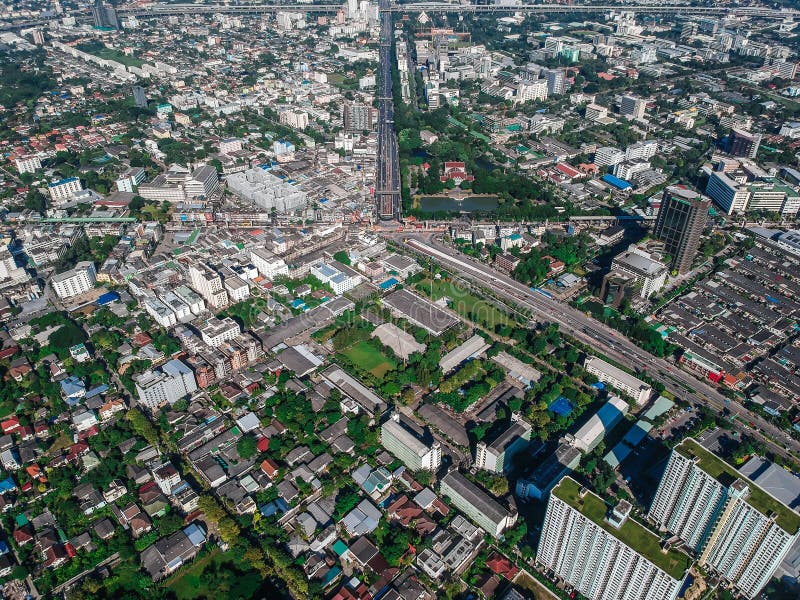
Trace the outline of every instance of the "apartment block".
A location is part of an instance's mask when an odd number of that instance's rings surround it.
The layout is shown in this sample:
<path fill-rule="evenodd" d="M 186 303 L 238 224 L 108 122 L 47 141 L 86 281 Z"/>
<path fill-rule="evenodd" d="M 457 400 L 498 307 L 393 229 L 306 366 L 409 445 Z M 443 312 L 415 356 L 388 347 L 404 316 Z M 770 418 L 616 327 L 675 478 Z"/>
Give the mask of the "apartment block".
<path fill-rule="evenodd" d="M 595 375 L 601 381 L 628 395 L 635 401 L 638 406 L 644 405 L 649 399 L 652 393 L 652 387 L 639 379 L 595 356 L 587 356 L 584 362 L 584 367 L 588 373 Z"/>
<path fill-rule="evenodd" d="M 88 291 L 94 287 L 97 277 L 94 263 L 90 261 L 83 261 L 76 264 L 76 266 L 72 269 L 56 275 L 51 278 L 51 284 L 58 297 L 62 299 L 67 299 L 79 295 Z"/>
<path fill-rule="evenodd" d="M 196 390 L 197 386 L 193 372 L 189 367 L 179 360 L 173 359 L 164 364 L 159 371 L 148 371 L 138 376 L 135 380 L 136 389 L 140 404 L 150 410 L 154 410 L 166 404 L 172 404 Z"/>
<path fill-rule="evenodd" d="M 475 464 L 476 468 L 496 473 L 503 473 L 510 468 L 513 456 L 527 447 L 531 437 L 531 426 L 518 415 L 514 414 L 508 427 L 490 443 L 481 441 L 476 444 L 475 457 Z"/>
<path fill-rule="evenodd" d="M 453 505 L 462 512 L 477 525 L 494 537 L 499 537 L 505 529 L 514 525 L 518 517 L 516 510 L 512 511 L 502 506 L 492 497 L 456 470 L 452 470 L 440 481 L 440 491 L 442 495 L 449 497 Z"/>
<path fill-rule="evenodd" d="M 690 557 L 674 549 L 663 551 L 659 538 L 630 517 L 631 505 L 623 501 L 612 509 L 599 497 L 581 486 L 572 478 L 564 477 L 550 495 L 536 558 L 536 562 L 553 571 L 590 600 L 675 600 L 691 563 Z"/>
<path fill-rule="evenodd" d="M 432 439 L 412 423 L 405 419 L 398 413 L 394 413 L 381 427 L 381 443 L 389 452 L 398 458 L 410 469 L 414 471 L 422 470 L 435 471 L 440 467 L 442 458 L 441 445 Z"/>

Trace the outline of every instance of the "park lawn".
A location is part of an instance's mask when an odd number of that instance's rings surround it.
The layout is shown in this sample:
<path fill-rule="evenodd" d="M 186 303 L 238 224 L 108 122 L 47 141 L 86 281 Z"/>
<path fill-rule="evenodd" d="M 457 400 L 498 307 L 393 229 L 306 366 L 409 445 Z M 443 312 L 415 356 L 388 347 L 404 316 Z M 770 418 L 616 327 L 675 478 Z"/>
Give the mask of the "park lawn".
<path fill-rule="evenodd" d="M 517 325 L 515 321 L 495 306 L 465 289 L 449 281 L 427 279 L 420 282 L 415 286 L 417 290 L 425 294 L 436 301 L 446 296 L 450 299 L 450 308 L 461 316 L 478 323 L 493 331 L 497 325 L 513 327 Z"/>
<path fill-rule="evenodd" d="M 194 562 L 185 570 L 180 572 L 174 577 L 166 581 L 166 588 L 173 592 L 178 600 L 190 600 L 203 597 L 212 597 L 217 590 L 212 578 L 202 576 L 210 567 L 229 569 L 234 566 L 235 575 L 229 588 L 223 595 L 227 598 L 249 598 L 254 596 L 262 584 L 262 580 L 257 572 L 244 565 L 231 565 L 233 559 L 227 553 L 223 553 L 219 548 L 214 548 L 211 552 Z"/>
<path fill-rule="evenodd" d="M 91 51 L 92 54 L 106 60 L 112 60 L 127 66 L 131 66 L 139 68 L 146 63 L 142 60 L 137 58 L 109 48 L 100 49 Z"/>
<path fill-rule="evenodd" d="M 391 358 L 387 356 L 378 350 L 375 345 L 367 341 L 360 341 L 345 350 L 343 354 L 349 358 L 352 363 L 362 370 L 370 373 L 376 377 L 380 378 L 390 371 L 397 367 L 397 363 Z"/>

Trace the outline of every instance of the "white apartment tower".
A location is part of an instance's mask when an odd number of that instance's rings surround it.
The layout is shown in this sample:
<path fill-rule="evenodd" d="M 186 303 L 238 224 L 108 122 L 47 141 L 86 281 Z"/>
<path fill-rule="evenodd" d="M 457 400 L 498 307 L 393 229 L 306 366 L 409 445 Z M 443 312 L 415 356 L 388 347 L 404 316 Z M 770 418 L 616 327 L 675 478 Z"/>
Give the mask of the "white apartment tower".
<path fill-rule="evenodd" d="M 553 571 L 590 600 L 674 600 L 679 592 L 691 561 L 688 556 L 674 549 L 662 551 L 659 538 L 629 517 L 631 505 L 624 501 L 611 510 L 602 499 L 581 486 L 570 477 L 566 477 L 551 491 L 536 558 L 537 562 Z M 637 548 L 628 544 L 637 542 Z"/>
<path fill-rule="evenodd" d="M 687 439 L 674 448 L 647 516 L 665 530 L 678 537 L 697 554 L 700 564 L 710 568 L 745 597 L 754 598 L 770 579 L 797 539 L 800 526 L 800 516 L 756 485 L 692 439 Z"/>
<path fill-rule="evenodd" d="M 197 265 L 191 265 L 188 270 L 189 278 L 192 288 L 196 291 L 208 302 L 211 307 L 216 309 L 224 307 L 228 302 L 228 296 L 225 290 L 221 276 L 206 265 L 201 263 Z"/>
<path fill-rule="evenodd" d="M 96 271 L 93 262 L 89 261 L 81 261 L 71 270 L 53 276 L 51 280 L 51 284 L 58 297 L 62 299 L 70 298 L 84 293 L 93 288 L 96 281 Z"/>
<path fill-rule="evenodd" d="M 436 471 L 441 464 L 442 455 L 440 443 L 434 441 L 430 444 L 425 443 L 422 432 L 416 431 L 412 424 L 402 419 L 399 413 L 395 413 L 381 426 L 381 443 L 387 450 L 402 461 L 410 469 L 414 471 L 423 470 Z"/>
<path fill-rule="evenodd" d="M 166 404 L 172 404 L 196 390 L 197 386 L 193 372 L 189 367 L 179 360 L 173 359 L 164 364 L 161 368 L 160 372 L 148 371 L 138 376 L 135 381 L 139 402 L 149 410 L 154 410 Z"/>

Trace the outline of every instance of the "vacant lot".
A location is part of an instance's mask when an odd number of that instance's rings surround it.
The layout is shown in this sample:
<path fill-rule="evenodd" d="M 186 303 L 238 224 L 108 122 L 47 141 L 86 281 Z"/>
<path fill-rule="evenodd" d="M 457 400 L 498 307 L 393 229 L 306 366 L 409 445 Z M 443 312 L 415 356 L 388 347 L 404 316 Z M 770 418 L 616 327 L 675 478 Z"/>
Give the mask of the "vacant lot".
<path fill-rule="evenodd" d="M 383 377 L 386 373 L 396 368 L 397 365 L 395 361 L 379 351 L 374 344 L 367 341 L 360 341 L 353 345 L 342 353 L 349 358 L 352 363 L 364 371 L 368 372 L 379 378 Z"/>
<path fill-rule="evenodd" d="M 514 320 L 496 307 L 485 300 L 471 293 L 467 289 L 449 281 L 428 279 L 420 282 L 415 286 L 418 291 L 426 295 L 435 301 L 447 296 L 450 301 L 449 307 L 461 316 L 490 329 L 494 330 L 497 325 L 512 326 L 516 324 Z"/>

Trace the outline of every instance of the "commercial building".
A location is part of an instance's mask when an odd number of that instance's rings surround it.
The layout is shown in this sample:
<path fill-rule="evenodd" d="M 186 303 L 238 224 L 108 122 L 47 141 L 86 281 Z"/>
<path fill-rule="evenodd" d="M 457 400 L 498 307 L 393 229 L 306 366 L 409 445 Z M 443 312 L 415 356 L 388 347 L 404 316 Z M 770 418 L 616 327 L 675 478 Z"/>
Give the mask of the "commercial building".
<path fill-rule="evenodd" d="M 502 473 L 510 469 L 512 457 L 527 447 L 531 438 L 531 426 L 518 415 L 513 413 L 509 426 L 490 442 L 480 441 L 476 444 L 475 457 L 475 467 L 495 473 Z"/>
<path fill-rule="evenodd" d="M 601 381 L 630 396 L 638 406 L 644 405 L 649 399 L 652 393 L 652 387 L 639 379 L 595 356 L 587 356 L 584 362 L 584 367 L 588 373 L 595 375 Z"/>
<path fill-rule="evenodd" d="M 59 204 L 65 203 L 71 201 L 75 193 L 83 190 L 82 185 L 79 179 L 75 177 L 71 177 L 48 184 L 48 191 L 51 199 L 54 203 Z"/>
<path fill-rule="evenodd" d="M 502 506 L 484 491 L 470 481 L 463 475 L 454 469 L 444 476 L 440 483 L 440 491 L 442 495 L 449 497 L 453 505 L 461 511 L 477 525 L 494 537 L 499 537 L 504 530 L 514 525 L 517 519 L 516 510 L 510 511 Z"/>
<path fill-rule="evenodd" d="M 624 161 L 625 159 L 625 153 L 620 149 L 613 147 L 601 147 L 596 149 L 593 163 L 599 167 L 613 166 Z"/>
<path fill-rule="evenodd" d="M 733 178 L 727 173 L 721 170 L 716 170 L 709 173 L 709 178 L 706 187 L 705 193 L 709 197 L 727 214 L 737 214 L 744 213 L 747 209 L 750 198 L 750 190 L 740 181 Z"/>
<path fill-rule="evenodd" d="M 711 201 L 698 193 L 679 186 L 669 186 L 664 191 L 654 231 L 654 236 L 665 244 L 665 249 L 673 258 L 670 267 L 682 275 L 690 270 L 699 247 L 701 236 L 705 228 Z"/>
<path fill-rule="evenodd" d="M 609 400 L 569 439 L 575 447 L 584 452 L 591 452 L 604 438 L 623 418 L 627 413 L 629 409 L 628 403 L 618 396 L 611 396 Z"/>
<path fill-rule="evenodd" d="M 166 404 L 171 405 L 196 390 L 197 386 L 193 372 L 189 367 L 179 360 L 173 359 L 164 364 L 159 371 L 148 371 L 135 378 L 135 383 L 140 405 L 152 411 Z"/>
<path fill-rule="evenodd" d="M 640 297 L 648 298 L 663 287 L 666 281 L 667 273 L 667 267 L 662 263 L 652 259 L 648 253 L 632 245 L 630 249 L 615 256 L 612 262 L 611 271 L 622 273 L 632 276 L 640 286 Z"/>
<path fill-rule="evenodd" d="M 667 532 L 678 537 L 697 554 L 700 564 L 710 569 L 745 597 L 754 598 L 767 583 L 797 539 L 800 526 L 800 516 L 691 438 L 674 447 L 647 516 Z"/>
<path fill-rule="evenodd" d="M 151 315 L 158 325 L 167 328 L 173 326 L 177 323 L 177 318 L 175 313 L 163 302 L 156 298 L 147 298 L 144 302 L 144 307 L 147 313 Z"/>
<path fill-rule="evenodd" d="M 517 480 L 514 495 L 523 500 L 533 499 L 540 500 L 546 496 L 561 479 L 579 465 L 582 454 L 580 450 L 568 442 L 561 442 L 554 453 L 549 456 L 530 474 Z"/>
<path fill-rule="evenodd" d="M 644 116 L 647 104 L 646 100 L 634 95 L 624 95 L 621 100 L 620 105 L 620 113 L 625 116 L 631 119 L 638 120 L 642 119 Z"/>
<path fill-rule="evenodd" d="M 536 557 L 537 563 L 552 571 L 590 600 L 672 600 L 677 597 L 691 562 L 688 556 L 674 549 L 663 550 L 660 539 L 630 517 L 631 505 L 624 500 L 612 509 L 599 497 L 581 486 L 570 477 L 566 477 L 551 491 Z"/>
<path fill-rule="evenodd" d="M 147 108 L 148 102 L 144 88 L 137 85 L 132 87 L 132 93 L 134 101 L 134 105 L 138 108 Z"/>
<path fill-rule="evenodd" d="M 143 183 L 146 178 L 146 171 L 141 167 L 132 167 L 117 180 L 116 184 L 118 191 L 132 193 L 135 191 L 139 184 Z"/>
<path fill-rule="evenodd" d="M 184 189 L 187 199 L 196 198 L 206 198 L 215 192 L 219 186 L 219 178 L 215 167 L 208 165 L 203 165 L 193 170 L 190 176 L 186 177 Z"/>
<path fill-rule="evenodd" d="M 72 269 L 59 274 L 54 275 L 51 279 L 51 284 L 58 297 L 62 299 L 70 298 L 85 293 L 94 287 L 97 277 L 94 263 L 90 261 L 81 261 Z"/>
<path fill-rule="evenodd" d="M 188 272 L 190 284 L 209 304 L 212 308 L 221 308 L 228 304 L 228 295 L 224 287 L 221 276 L 215 271 L 203 263 L 189 266 Z"/>
<path fill-rule="evenodd" d="M 563 69 L 549 69 L 544 72 L 544 76 L 547 82 L 547 87 L 548 95 L 560 95 L 566 93 L 566 77 Z"/>
<path fill-rule="evenodd" d="M 349 132 L 359 133 L 373 129 L 373 107 L 361 103 L 349 102 L 344 104 L 343 111 L 343 117 L 344 129 Z"/>
<path fill-rule="evenodd" d="M 249 201 L 268 211 L 274 210 L 280 213 L 290 212 L 305 207 L 307 202 L 307 194 L 294 185 L 269 172 L 266 168 L 257 167 L 245 171 L 231 174 L 226 177 L 229 190 L 241 198 Z"/>
<path fill-rule="evenodd" d="M 311 274 L 318 278 L 322 283 L 330 286 L 335 294 L 339 295 L 354 288 L 362 282 L 362 276 L 354 271 L 347 269 L 348 273 L 343 266 L 328 264 L 330 263 L 318 263 L 311 267 Z"/>
<path fill-rule="evenodd" d="M 398 458 L 410 469 L 414 471 L 424 470 L 431 471 L 436 471 L 441 464 L 442 454 L 440 443 L 431 440 L 430 435 L 421 430 L 414 424 L 403 418 L 400 414 L 395 412 L 390 417 L 381 427 L 381 443 L 389 452 Z"/>
<path fill-rule="evenodd" d="M 213 317 L 206 321 L 204 325 L 200 328 L 201 337 L 203 341 L 210 346 L 215 348 L 220 346 L 226 342 L 235 338 L 241 333 L 240 325 L 230 317 L 221 318 Z"/>
<path fill-rule="evenodd" d="M 250 251 L 251 261 L 261 275 L 271 280 L 280 275 L 288 275 L 289 271 L 288 267 L 282 258 L 277 257 L 266 249 L 258 248 Z"/>
<path fill-rule="evenodd" d="M 761 134 L 753 134 L 743 130 L 734 128 L 728 138 L 728 151 L 731 155 L 750 158 L 755 158 L 757 154 L 760 144 L 762 138 Z"/>

